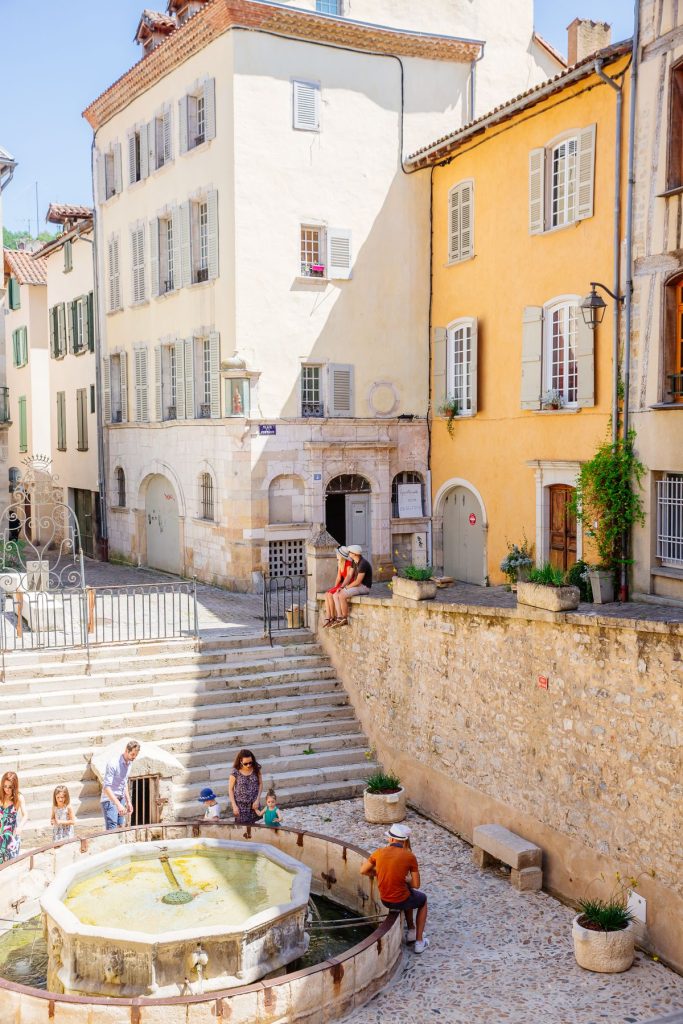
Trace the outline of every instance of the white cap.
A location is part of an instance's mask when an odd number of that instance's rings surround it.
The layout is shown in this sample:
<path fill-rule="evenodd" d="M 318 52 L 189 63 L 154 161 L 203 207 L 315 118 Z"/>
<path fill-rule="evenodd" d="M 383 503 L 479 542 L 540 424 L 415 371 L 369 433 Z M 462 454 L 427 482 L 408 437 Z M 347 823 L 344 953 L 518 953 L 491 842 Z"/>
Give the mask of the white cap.
<path fill-rule="evenodd" d="M 411 830 L 408 826 L 400 824 L 393 824 L 385 834 L 389 838 L 399 840 L 405 842 L 410 838 Z"/>

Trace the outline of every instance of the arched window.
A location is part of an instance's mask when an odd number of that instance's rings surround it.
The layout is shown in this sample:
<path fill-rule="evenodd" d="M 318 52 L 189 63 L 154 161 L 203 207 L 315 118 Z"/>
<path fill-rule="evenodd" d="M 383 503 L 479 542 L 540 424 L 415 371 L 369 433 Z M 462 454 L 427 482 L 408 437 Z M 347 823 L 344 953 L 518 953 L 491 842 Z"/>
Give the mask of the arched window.
<path fill-rule="evenodd" d="M 214 521 L 214 494 L 213 481 L 209 472 L 203 472 L 200 477 L 201 518 L 205 520 Z"/>
<path fill-rule="evenodd" d="M 399 518 L 399 485 L 420 485 L 420 499 L 421 511 L 416 511 L 414 515 L 425 516 L 425 490 L 423 477 L 419 473 L 412 471 L 404 471 L 395 475 L 392 482 L 392 517 Z"/>
<path fill-rule="evenodd" d="M 371 493 L 371 488 L 369 482 L 363 477 L 357 474 L 345 474 L 332 479 L 327 486 L 326 494 L 345 493 Z"/>
<path fill-rule="evenodd" d="M 115 471 L 115 478 L 117 502 L 117 506 L 122 508 L 126 507 L 126 487 L 125 474 L 123 468 L 119 466 Z"/>

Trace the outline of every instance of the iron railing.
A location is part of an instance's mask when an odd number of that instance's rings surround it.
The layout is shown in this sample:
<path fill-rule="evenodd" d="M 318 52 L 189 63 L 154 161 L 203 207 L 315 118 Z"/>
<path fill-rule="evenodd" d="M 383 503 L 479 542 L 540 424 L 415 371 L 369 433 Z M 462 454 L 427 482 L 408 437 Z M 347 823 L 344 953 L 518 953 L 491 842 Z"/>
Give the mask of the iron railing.
<path fill-rule="evenodd" d="M 669 374 L 667 375 L 670 382 L 669 392 L 674 399 L 683 398 L 683 373 L 679 373 L 675 374 Z"/>
<path fill-rule="evenodd" d="M 263 611 L 264 633 L 272 641 L 272 633 L 307 627 L 307 576 L 303 574 L 286 576 L 269 576 L 263 573 Z"/>

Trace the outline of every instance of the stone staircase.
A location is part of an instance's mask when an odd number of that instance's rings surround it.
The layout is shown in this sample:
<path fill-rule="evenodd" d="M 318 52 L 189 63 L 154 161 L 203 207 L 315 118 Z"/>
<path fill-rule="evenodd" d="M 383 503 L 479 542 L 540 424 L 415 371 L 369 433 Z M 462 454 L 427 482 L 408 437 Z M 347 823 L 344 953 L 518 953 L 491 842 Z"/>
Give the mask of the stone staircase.
<path fill-rule="evenodd" d="M 100 829 L 99 786 L 89 762 L 98 749 L 127 735 L 154 742 L 176 756 L 184 770 L 173 778 L 175 818 L 196 817 L 202 812 L 196 798 L 201 787 L 211 784 L 226 808 L 228 776 L 237 750 L 244 746 L 254 750 L 262 764 L 265 787 L 274 783 L 282 809 L 300 804 L 352 797 L 362 792 L 365 776 L 377 766 L 365 756 L 368 746 L 343 688 L 324 652 L 309 632 L 293 631 L 272 646 L 258 636 L 201 640 L 197 651 L 190 640 L 102 647 L 92 650 L 89 675 L 84 651 L 76 650 L 16 653 L 6 657 L 6 679 L 0 686 L 0 771 L 17 770 L 30 818 L 24 839 L 24 849 L 51 838 L 50 819 L 52 791 L 57 783 L 67 783 L 81 834 Z"/>

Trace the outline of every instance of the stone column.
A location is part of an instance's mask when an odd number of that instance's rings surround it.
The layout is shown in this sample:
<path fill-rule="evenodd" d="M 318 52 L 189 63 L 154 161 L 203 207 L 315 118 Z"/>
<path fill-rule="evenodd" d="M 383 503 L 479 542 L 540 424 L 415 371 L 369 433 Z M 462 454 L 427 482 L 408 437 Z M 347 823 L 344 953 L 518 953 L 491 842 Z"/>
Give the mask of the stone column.
<path fill-rule="evenodd" d="M 312 536 L 306 546 L 308 586 L 308 619 L 309 627 L 313 632 L 317 632 L 318 613 L 317 593 L 323 593 L 334 585 L 337 572 L 336 549 L 338 545 L 322 524 L 316 524 L 312 531 Z"/>

